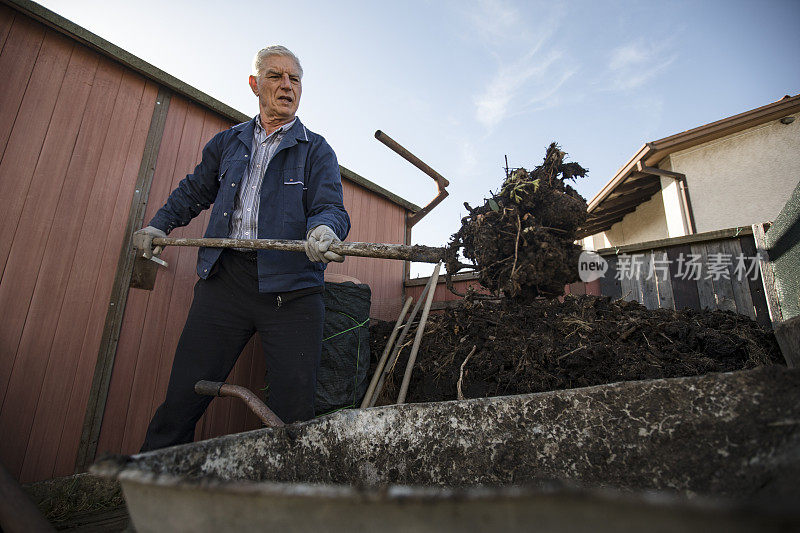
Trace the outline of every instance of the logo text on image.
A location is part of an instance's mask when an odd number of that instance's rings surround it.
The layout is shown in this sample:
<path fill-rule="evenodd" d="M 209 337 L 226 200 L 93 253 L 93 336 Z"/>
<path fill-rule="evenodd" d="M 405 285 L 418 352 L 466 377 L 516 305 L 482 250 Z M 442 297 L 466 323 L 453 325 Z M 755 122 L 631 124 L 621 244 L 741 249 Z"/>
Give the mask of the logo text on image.
<path fill-rule="evenodd" d="M 580 280 L 587 283 L 603 277 L 608 269 L 608 264 L 606 260 L 594 251 L 581 251 L 578 268 Z"/>

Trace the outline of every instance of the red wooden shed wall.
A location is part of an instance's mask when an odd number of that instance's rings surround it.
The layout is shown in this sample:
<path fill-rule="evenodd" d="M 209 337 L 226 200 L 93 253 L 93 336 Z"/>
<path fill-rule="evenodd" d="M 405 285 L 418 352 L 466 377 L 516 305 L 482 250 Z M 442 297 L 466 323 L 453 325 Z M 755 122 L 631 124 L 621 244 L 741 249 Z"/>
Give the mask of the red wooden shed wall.
<path fill-rule="evenodd" d="M 0 307 L 4 314 L 0 327 L 0 461 L 23 483 L 73 473 L 106 322 L 121 249 L 127 238 L 126 227 L 159 89 L 159 84 L 13 8 L 0 4 L 0 204 Z M 140 446 L 148 420 L 164 394 L 174 350 L 191 300 L 196 250 L 183 248 L 164 251 L 170 268 L 159 275 L 155 291 L 130 290 L 123 320 L 99 438 L 98 452 L 134 452 Z M 172 94 L 145 217 L 148 221 L 175 185 L 197 162 L 203 144 L 215 133 L 231 125 L 231 121 L 186 98 Z M 354 223 L 349 239 L 404 243 L 405 209 L 352 181 L 344 181 L 345 204 Z M 373 287 L 373 315 L 390 318 L 401 306 L 403 262 L 350 258 L 342 265 L 331 266 L 331 271 L 356 277 Z M 204 438 L 254 427 L 257 421 L 240 403 L 217 398 L 199 426 L 197 435 Z M 264 363 L 250 344 L 228 380 L 257 390 L 263 382 Z M 207 219 L 207 212 L 174 235 L 201 236 Z"/>
<path fill-rule="evenodd" d="M 344 203 L 351 219 L 351 230 L 346 240 L 351 241 L 370 242 L 405 243 L 405 209 L 398 205 L 350 181 L 343 180 Z M 330 263 L 325 273 L 347 275 L 369 284 L 372 292 L 371 309 L 370 316 L 386 320 L 396 319 L 402 306 L 403 295 L 404 263 L 396 260 L 349 257 L 342 264 Z"/>
<path fill-rule="evenodd" d="M 133 191 L 158 87 L 68 38 L 0 4 L 0 205 L 0 308 L 3 312 L 0 336 L 0 460 L 23 482 L 72 472 L 97 355 Z"/>

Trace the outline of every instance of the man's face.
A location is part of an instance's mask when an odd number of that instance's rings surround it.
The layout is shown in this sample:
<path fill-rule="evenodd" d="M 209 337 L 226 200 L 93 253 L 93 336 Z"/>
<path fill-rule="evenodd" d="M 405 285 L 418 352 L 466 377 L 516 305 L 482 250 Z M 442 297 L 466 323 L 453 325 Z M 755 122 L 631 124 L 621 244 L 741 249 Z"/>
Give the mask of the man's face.
<path fill-rule="evenodd" d="M 300 72 L 294 61 L 289 57 L 274 55 L 264 59 L 261 77 L 250 76 L 249 82 L 254 94 L 258 97 L 261 114 L 269 122 L 286 122 L 292 119 L 297 111 L 302 90 Z"/>

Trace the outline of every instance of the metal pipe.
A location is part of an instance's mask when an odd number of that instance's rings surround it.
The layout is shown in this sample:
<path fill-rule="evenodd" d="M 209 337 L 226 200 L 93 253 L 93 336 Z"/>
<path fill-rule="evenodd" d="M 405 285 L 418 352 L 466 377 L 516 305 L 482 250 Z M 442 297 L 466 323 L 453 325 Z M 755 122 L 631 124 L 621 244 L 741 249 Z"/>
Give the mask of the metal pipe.
<path fill-rule="evenodd" d="M 219 382 L 205 381 L 198 381 L 195 385 L 195 392 L 200 395 L 237 397 L 244 401 L 254 414 L 268 427 L 282 427 L 286 424 L 272 411 L 251 391 L 245 387 Z"/>
<path fill-rule="evenodd" d="M 386 134 L 380 130 L 375 131 L 375 138 L 381 142 L 429 176 L 435 180 L 440 191 L 449 185 L 449 181 L 409 151 Z"/>
<path fill-rule="evenodd" d="M 415 338 L 406 368 L 400 391 L 397 400 L 396 404 L 403 404 L 405 401 L 414 365 L 426 324 L 432 302 L 442 263 L 438 263 L 435 268 L 431 277 L 432 285 L 428 293 L 420 322 L 418 326 Z"/>
<path fill-rule="evenodd" d="M 416 212 L 408 215 L 406 222 L 408 229 L 417 223 L 449 195 L 445 188 L 449 185 L 449 181 L 409 151 L 380 130 L 377 130 L 374 137 L 436 181 L 438 192 L 437 196 L 423 208 Z"/>
<path fill-rule="evenodd" d="M 380 258 L 429 263 L 437 263 L 444 258 L 445 248 L 417 245 L 409 245 L 378 243 L 352 242 L 337 242 L 331 244 L 329 250 L 341 255 L 348 256 Z M 300 240 L 266 239 L 195 238 L 167 238 L 153 238 L 153 246 L 188 246 L 218 248 L 230 248 L 263 249 L 298 252 L 305 252 L 304 241 Z"/>

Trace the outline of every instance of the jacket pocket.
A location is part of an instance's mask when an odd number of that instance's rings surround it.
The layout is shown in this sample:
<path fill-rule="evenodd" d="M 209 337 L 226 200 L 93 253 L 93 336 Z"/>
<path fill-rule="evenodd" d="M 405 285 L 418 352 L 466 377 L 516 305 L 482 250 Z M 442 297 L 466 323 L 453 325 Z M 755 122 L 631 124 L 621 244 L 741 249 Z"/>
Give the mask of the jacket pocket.
<path fill-rule="evenodd" d="M 303 181 L 302 168 L 288 169 L 281 172 L 280 181 L 281 192 L 284 229 L 288 229 L 288 226 L 296 226 L 301 225 L 305 228 L 306 217 L 303 199 L 305 186 Z"/>

